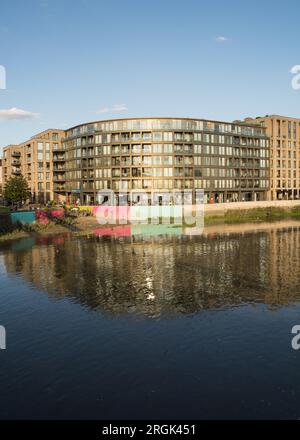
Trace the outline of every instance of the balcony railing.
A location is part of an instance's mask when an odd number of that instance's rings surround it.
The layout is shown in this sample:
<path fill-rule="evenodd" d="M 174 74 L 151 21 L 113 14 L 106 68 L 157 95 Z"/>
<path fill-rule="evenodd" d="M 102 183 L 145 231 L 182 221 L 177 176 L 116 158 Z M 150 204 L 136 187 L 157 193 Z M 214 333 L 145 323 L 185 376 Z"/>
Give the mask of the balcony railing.
<path fill-rule="evenodd" d="M 12 157 L 20 157 L 21 155 L 21 153 L 16 151 L 13 151 L 12 153 Z"/>
<path fill-rule="evenodd" d="M 65 191 L 65 185 L 57 184 L 55 184 L 54 187 L 54 191 Z"/>
<path fill-rule="evenodd" d="M 58 151 L 65 151 L 65 150 L 64 146 L 63 146 L 59 144 L 57 147 L 53 146 L 53 151 L 57 152 Z"/>
<path fill-rule="evenodd" d="M 66 178 L 65 180 L 65 176 L 55 176 L 54 174 L 53 181 L 56 182 L 65 182 Z"/>

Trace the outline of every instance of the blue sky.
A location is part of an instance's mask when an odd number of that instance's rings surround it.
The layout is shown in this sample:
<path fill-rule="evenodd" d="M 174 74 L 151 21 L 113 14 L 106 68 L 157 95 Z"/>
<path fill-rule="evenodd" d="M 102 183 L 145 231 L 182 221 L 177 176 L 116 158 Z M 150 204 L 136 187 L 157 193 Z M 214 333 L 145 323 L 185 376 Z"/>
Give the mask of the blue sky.
<path fill-rule="evenodd" d="M 277 1 L 262 0 L 249 3 L 233 0 L 204 1 L 198 0 L 138 0 L 25 0 L 2 0 L 0 7 L 0 64 L 6 68 L 6 90 L 0 90 L 0 147 L 12 143 L 18 143 L 47 128 L 65 128 L 92 120 L 141 116 L 177 116 L 225 120 L 276 113 L 300 117 L 300 92 L 291 87 L 291 67 L 300 63 L 300 29 L 299 24 L 300 6 L 297 0 Z"/>

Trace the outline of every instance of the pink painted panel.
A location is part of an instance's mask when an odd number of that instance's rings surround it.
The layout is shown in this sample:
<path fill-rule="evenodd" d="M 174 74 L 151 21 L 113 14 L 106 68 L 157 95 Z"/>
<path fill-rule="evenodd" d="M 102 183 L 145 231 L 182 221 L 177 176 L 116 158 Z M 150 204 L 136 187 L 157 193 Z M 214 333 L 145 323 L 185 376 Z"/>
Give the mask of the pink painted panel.
<path fill-rule="evenodd" d="M 111 236 L 124 237 L 131 236 L 131 226 L 129 225 L 125 225 L 127 226 L 117 226 L 109 228 L 104 228 L 98 229 L 93 231 L 94 235 L 99 236 Z"/>

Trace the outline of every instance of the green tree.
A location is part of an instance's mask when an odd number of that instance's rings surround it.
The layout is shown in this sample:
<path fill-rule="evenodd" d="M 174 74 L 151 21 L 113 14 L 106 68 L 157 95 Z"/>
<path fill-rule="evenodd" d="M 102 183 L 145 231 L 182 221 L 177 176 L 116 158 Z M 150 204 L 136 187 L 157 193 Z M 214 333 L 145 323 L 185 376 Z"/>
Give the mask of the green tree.
<path fill-rule="evenodd" d="M 4 199 L 10 203 L 12 204 L 16 204 L 21 202 L 25 202 L 30 196 L 30 190 L 27 183 L 26 179 L 21 175 L 18 176 L 12 177 L 7 181 L 7 182 L 4 188 Z"/>

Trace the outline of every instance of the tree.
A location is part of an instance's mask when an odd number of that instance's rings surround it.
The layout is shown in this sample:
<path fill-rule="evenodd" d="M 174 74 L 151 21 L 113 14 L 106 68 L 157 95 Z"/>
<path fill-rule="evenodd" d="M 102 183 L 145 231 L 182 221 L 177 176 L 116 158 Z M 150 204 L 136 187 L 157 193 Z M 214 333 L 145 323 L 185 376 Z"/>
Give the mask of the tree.
<path fill-rule="evenodd" d="M 9 179 L 5 185 L 4 190 L 4 199 L 10 203 L 12 204 L 16 203 L 25 202 L 30 196 L 30 190 L 27 183 L 26 179 L 21 175 L 13 177 Z"/>

